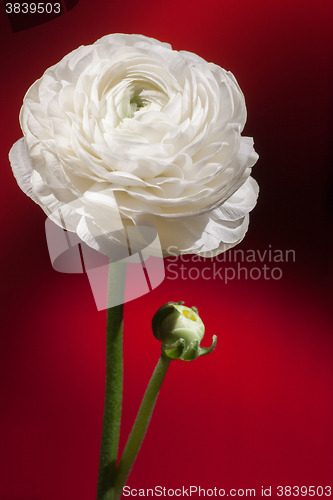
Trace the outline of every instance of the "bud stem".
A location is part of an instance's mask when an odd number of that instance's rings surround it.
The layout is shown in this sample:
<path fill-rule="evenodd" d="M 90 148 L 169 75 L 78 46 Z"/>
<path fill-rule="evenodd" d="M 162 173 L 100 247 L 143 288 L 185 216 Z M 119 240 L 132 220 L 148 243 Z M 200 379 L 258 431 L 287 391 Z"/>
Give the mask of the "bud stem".
<path fill-rule="evenodd" d="M 144 396 L 134 424 L 118 466 L 116 473 L 115 488 L 115 495 L 114 499 L 118 500 L 121 496 L 123 488 L 125 485 L 147 430 L 158 395 L 160 389 L 171 360 L 166 355 L 162 353 L 153 373 Z"/>
<path fill-rule="evenodd" d="M 97 500 L 114 500 L 114 488 L 120 429 L 121 412 L 122 404 L 123 370 L 122 335 L 123 317 L 123 303 L 107 309 L 106 344 L 106 376 L 105 401 L 99 470 Z M 112 299 L 120 290 L 124 291 L 126 272 L 126 264 L 120 263 L 114 264 L 110 263 L 108 293 L 108 304 L 112 304 Z"/>

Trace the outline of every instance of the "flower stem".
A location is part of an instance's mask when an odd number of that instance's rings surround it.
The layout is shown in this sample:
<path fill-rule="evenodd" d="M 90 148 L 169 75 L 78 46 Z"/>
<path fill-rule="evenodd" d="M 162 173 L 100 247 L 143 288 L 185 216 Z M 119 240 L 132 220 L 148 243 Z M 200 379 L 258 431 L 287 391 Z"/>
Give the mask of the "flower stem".
<path fill-rule="evenodd" d="M 171 359 L 162 353 L 153 373 L 144 396 L 134 424 L 118 466 L 116 471 L 115 490 L 114 500 L 118 500 L 121 496 L 123 488 L 125 485 L 147 430 L 160 388 L 170 363 Z"/>
<path fill-rule="evenodd" d="M 123 369 L 122 334 L 123 320 L 123 301 L 118 305 L 107 308 L 106 345 L 106 377 L 105 400 L 101 447 L 98 483 L 97 500 L 113 500 L 116 468 L 119 440 L 121 414 L 122 404 Z M 108 306 L 119 303 L 119 297 L 123 297 L 124 291 L 126 271 L 126 264 L 110 262 L 108 293 Z"/>

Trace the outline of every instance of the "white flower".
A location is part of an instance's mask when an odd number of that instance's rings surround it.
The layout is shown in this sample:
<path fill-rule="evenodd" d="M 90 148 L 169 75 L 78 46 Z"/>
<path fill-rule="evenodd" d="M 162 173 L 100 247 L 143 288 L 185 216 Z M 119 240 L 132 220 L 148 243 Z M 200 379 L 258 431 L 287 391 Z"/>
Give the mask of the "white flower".
<path fill-rule="evenodd" d="M 20 186 L 56 223 L 76 232 L 89 246 L 99 249 L 98 234 L 109 234 L 121 227 L 148 226 L 157 230 L 164 255 L 168 255 L 168 248 L 172 246 L 172 252 L 216 255 L 234 246 L 242 240 L 248 227 L 248 214 L 255 205 L 258 192 L 257 183 L 250 177 L 251 169 L 257 159 L 252 138 L 240 136 L 247 118 L 244 97 L 233 75 L 213 63 L 209 63 L 193 53 L 172 50 L 171 45 L 140 35 L 113 34 L 102 38 L 90 46 L 81 46 L 50 68 L 27 91 L 20 114 L 20 121 L 24 136 L 12 148 L 10 158 L 14 174 Z"/>

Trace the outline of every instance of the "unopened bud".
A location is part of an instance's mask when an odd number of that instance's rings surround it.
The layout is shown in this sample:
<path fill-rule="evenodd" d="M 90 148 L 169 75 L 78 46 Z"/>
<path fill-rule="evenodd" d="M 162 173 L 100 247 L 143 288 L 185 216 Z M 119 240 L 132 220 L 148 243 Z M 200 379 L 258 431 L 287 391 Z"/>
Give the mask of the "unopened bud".
<path fill-rule="evenodd" d="M 169 357 L 173 359 L 192 360 L 199 356 L 207 354 L 213 350 L 216 344 L 217 337 L 213 335 L 213 342 L 210 348 L 199 347 L 205 332 L 205 327 L 195 307 L 189 308 L 183 305 L 183 302 L 169 302 L 160 308 L 155 314 L 152 321 L 152 328 L 154 336 L 162 342 L 162 351 Z"/>

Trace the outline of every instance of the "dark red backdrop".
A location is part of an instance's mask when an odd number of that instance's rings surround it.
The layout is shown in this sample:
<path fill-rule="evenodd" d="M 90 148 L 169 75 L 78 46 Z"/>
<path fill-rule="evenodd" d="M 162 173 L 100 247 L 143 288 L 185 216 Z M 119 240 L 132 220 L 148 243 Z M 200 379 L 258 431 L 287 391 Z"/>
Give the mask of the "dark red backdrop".
<path fill-rule="evenodd" d="M 161 2 L 150 0 L 120 2 L 80 0 L 75 8 L 52 22 L 13 34 L 3 6 L 0 10 L 3 53 L 1 87 L 1 170 L 2 236 L 1 240 L 2 298 L 0 365 L 1 375 L 0 500 L 92 500 L 95 496 L 103 406 L 105 313 L 96 310 L 86 276 L 57 274 L 50 266 L 45 240 L 43 211 L 20 191 L 10 171 L 6 153 L 21 134 L 17 119 L 24 92 L 44 71 L 76 46 L 92 43 L 104 34 L 115 32 L 140 33 L 170 42 L 175 49 L 187 49 L 234 72 L 246 96 L 248 109 L 247 135 L 253 135 L 260 159 L 253 172 L 261 187 L 258 205 L 252 215 L 249 233 L 241 246 L 242 250 L 295 249 L 297 261 L 280 264 L 284 276 L 279 280 L 234 280 L 226 284 L 220 280 L 166 280 L 154 292 L 125 305 L 125 395 L 121 442 L 123 446 L 147 382 L 159 354 L 159 345 L 150 332 L 150 319 L 157 308 L 168 300 L 182 300 L 198 306 L 207 327 L 206 346 L 215 332 L 219 337 L 216 352 L 193 363 L 173 362 L 160 395 L 150 429 L 128 482 L 131 488 L 198 486 L 205 488 L 255 488 L 284 486 L 333 486 L 333 427 L 332 238 L 332 107 L 332 3 L 328 0 L 309 2 L 284 0 L 192 1 L 176 0 Z"/>

